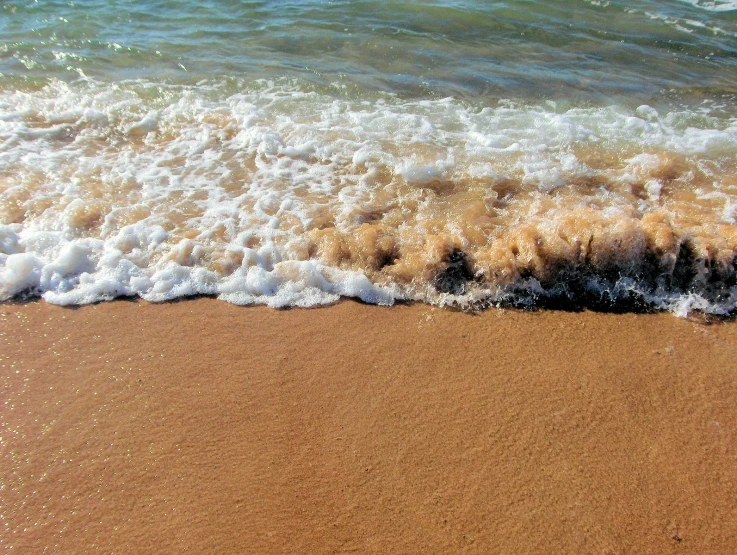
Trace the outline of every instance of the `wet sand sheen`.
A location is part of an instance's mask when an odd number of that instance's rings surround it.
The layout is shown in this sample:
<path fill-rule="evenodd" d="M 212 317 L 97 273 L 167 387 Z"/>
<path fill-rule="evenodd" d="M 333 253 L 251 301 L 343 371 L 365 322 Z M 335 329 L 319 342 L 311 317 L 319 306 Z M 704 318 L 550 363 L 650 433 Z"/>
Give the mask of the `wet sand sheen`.
<path fill-rule="evenodd" d="M 423 305 L 383 308 L 346 302 L 325 309 L 277 311 L 263 307 L 241 308 L 207 298 L 160 305 L 122 301 L 70 309 L 39 303 L 0 306 L 1 429 L 0 547 L 6 552 L 169 553 L 187 550 L 197 553 L 448 552 L 510 553 L 583 552 L 729 553 L 737 550 L 737 328 L 734 323 L 706 326 L 666 315 L 614 315 L 591 313 L 489 311 L 473 316 Z"/>

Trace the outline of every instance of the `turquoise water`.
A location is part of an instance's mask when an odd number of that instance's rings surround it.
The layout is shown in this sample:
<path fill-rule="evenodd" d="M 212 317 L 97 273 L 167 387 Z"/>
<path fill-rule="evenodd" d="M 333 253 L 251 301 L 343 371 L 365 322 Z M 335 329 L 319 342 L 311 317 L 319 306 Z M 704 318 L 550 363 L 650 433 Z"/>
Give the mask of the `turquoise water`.
<path fill-rule="evenodd" d="M 171 1 L 4 2 L 0 4 L 0 299 L 31 295 L 62 304 L 79 304 L 130 295 L 156 301 L 197 294 L 216 295 L 229 302 L 312 306 L 349 296 L 384 305 L 403 300 L 480 306 L 499 304 L 635 309 L 733 313 L 737 307 L 737 2 L 723 0 L 571 1 L 264 2 L 226 1 L 173 2 Z"/>
<path fill-rule="evenodd" d="M 690 95 L 734 93 L 737 70 L 737 5 L 720 4 L 724 11 L 675 0 L 612 2 L 586 1 L 519 1 L 507 2 L 455 1 L 393 2 L 339 1 L 259 2 L 229 1 L 167 2 L 134 0 L 115 2 L 91 1 L 77 2 L 4 2 L 0 18 L 0 68 L 4 88 L 46 83 L 51 77 L 68 81 L 82 75 L 108 82 L 141 78 L 193 84 L 203 79 L 296 77 L 317 87 L 345 87 L 352 91 L 388 91 L 412 97 L 433 95 L 476 98 L 540 98 L 583 102 L 629 101 L 644 102 L 675 91 Z"/>

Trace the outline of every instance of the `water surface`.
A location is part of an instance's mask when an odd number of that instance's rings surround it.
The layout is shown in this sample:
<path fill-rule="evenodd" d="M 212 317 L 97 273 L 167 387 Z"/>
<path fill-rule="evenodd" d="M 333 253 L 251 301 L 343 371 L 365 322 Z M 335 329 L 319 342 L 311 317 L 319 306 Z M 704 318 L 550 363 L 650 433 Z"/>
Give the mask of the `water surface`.
<path fill-rule="evenodd" d="M 159 2 L 132 0 L 119 2 L 4 2 L 0 8 L 0 296 L 41 295 L 50 302 L 79 304 L 131 294 L 155 301 L 206 292 L 236 303 L 319 305 L 347 295 L 385 304 L 408 298 L 441 304 L 550 303 L 557 305 L 731 312 L 736 308 L 737 106 L 737 4 L 723 1 L 593 1 L 251 2 L 237 1 Z"/>

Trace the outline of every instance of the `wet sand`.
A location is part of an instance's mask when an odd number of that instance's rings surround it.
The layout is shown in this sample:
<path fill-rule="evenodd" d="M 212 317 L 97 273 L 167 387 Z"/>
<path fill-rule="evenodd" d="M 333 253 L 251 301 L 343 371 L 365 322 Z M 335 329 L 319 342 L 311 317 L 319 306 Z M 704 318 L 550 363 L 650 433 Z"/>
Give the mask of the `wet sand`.
<path fill-rule="evenodd" d="M 496 311 L 470 315 L 421 305 L 383 308 L 346 302 L 325 309 L 277 311 L 263 307 L 241 308 L 208 298 L 160 305 L 123 301 L 70 309 L 39 303 L 0 305 L 0 550 L 10 553 L 442 553 L 735 553 L 737 542 L 737 323 L 705 324 L 659 315 Z"/>

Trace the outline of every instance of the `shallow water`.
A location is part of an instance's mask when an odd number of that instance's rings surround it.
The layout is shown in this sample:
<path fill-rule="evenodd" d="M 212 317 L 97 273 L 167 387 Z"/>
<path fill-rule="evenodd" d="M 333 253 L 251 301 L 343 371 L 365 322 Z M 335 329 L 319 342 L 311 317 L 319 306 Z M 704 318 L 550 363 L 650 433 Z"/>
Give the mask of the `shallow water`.
<path fill-rule="evenodd" d="M 204 292 L 240 304 L 314 305 L 351 295 L 381 305 L 409 298 L 440 304 L 481 305 L 499 303 L 623 309 L 655 307 L 684 314 L 693 309 L 726 314 L 736 309 L 737 107 L 735 101 L 737 6 L 727 2 L 432 2 L 137 2 L 3 3 L 0 24 L 0 298 L 32 294 L 60 304 L 80 304 L 130 294 L 157 301 Z"/>

